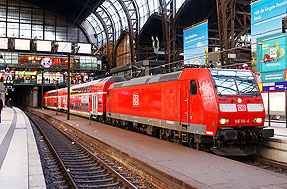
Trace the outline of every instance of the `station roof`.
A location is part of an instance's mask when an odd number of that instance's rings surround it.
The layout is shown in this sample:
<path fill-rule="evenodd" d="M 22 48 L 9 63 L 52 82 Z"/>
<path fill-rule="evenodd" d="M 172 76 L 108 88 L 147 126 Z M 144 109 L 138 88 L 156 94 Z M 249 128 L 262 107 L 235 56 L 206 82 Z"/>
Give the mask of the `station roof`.
<path fill-rule="evenodd" d="M 145 23 L 152 14 L 159 14 L 160 10 L 160 0 L 25 0 L 25 1 L 38 5 L 38 6 L 58 13 L 69 18 L 73 21 L 77 20 L 77 24 L 81 25 L 85 20 L 93 27 L 98 45 L 102 45 L 107 42 L 107 38 L 114 42 L 118 39 L 123 31 L 133 29 L 134 31 L 139 33 L 141 28 L 143 27 Z M 190 1 L 191 0 L 176 0 L 176 10 L 179 10 L 183 3 Z"/>
<path fill-rule="evenodd" d="M 166 12 L 170 17 L 171 10 L 175 10 L 175 19 L 177 23 L 177 29 L 179 34 L 182 35 L 183 28 L 197 23 L 207 19 L 209 20 L 209 36 L 218 41 L 218 24 L 216 6 L 216 0 L 178 0 L 174 1 L 164 0 L 24 0 L 26 1 L 55 12 L 69 18 L 80 26 L 86 31 L 90 42 L 95 44 L 100 49 L 101 47 L 109 49 L 109 44 L 116 44 L 118 40 L 124 32 L 128 31 L 131 39 L 141 35 L 141 32 L 145 30 L 145 26 L 150 23 L 151 17 L 157 17 L 161 18 L 162 7 L 165 2 L 167 5 Z M 245 12 L 247 9 L 247 13 L 250 9 L 250 0 L 237 0 L 236 3 L 248 7 L 238 11 Z M 154 31 L 162 28 L 161 25 L 154 25 L 148 28 Z M 183 41 L 180 36 L 179 41 Z M 214 46 L 218 46 L 217 42 Z M 175 4 L 170 3 L 175 1 Z"/>
<path fill-rule="evenodd" d="M 102 0 L 24 0 L 27 2 L 37 5 L 42 8 L 45 8 L 54 12 L 56 12 L 71 19 L 71 20 L 75 20 L 79 15 L 78 22 L 79 23 L 81 23 L 90 13 L 89 8 L 92 7 L 97 7 L 98 5 Z"/>

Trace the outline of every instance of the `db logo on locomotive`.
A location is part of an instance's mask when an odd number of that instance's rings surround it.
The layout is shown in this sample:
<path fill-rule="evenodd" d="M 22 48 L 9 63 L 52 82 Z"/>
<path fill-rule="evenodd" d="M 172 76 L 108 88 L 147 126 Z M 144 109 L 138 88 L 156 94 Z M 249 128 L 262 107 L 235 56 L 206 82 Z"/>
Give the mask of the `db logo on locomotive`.
<path fill-rule="evenodd" d="M 133 95 L 133 106 L 138 107 L 139 105 L 139 95 L 140 94 L 136 93 L 134 94 Z"/>
<path fill-rule="evenodd" d="M 237 107 L 238 111 L 247 111 L 246 105 L 244 104 L 238 104 Z"/>

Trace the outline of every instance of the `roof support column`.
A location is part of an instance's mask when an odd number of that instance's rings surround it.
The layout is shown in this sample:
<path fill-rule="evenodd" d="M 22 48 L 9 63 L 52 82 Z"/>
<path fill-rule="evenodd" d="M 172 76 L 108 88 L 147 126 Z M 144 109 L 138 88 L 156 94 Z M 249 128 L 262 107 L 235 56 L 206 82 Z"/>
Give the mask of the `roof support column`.
<path fill-rule="evenodd" d="M 126 15 L 128 23 L 129 33 L 130 48 L 131 54 L 131 63 L 134 64 L 135 62 L 135 52 L 134 39 L 134 35 L 132 23 L 131 18 L 128 11 L 127 7 L 125 5 L 122 0 L 118 0 L 118 1 L 122 7 Z"/>
<path fill-rule="evenodd" d="M 112 61 L 110 50 L 111 50 L 110 47 L 110 41 L 107 27 L 105 23 L 102 19 L 98 14 L 97 12 L 94 12 L 94 15 L 98 18 L 102 25 L 103 26 L 106 37 L 107 43 L 107 48 L 106 46 L 107 52 L 107 60 L 108 64 L 107 69 L 110 70 L 111 68 L 111 59 Z"/>
<path fill-rule="evenodd" d="M 161 9 L 162 26 L 163 30 L 164 41 L 165 49 L 165 58 L 168 64 L 169 63 L 170 63 L 170 43 L 169 39 L 168 22 L 167 9 L 167 5 L 165 0 L 159 0 L 160 5 Z M 169 71 L 170 69 L 170 65 L 169 66 Z"/>

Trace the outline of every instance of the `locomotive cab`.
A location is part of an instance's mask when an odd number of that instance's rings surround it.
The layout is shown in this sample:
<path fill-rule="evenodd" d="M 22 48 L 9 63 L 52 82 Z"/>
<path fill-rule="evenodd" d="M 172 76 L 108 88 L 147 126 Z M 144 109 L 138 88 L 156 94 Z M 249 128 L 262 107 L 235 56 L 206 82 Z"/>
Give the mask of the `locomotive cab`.
<path fill-rule="evenodd" d="M 217 103 L 218 103 L 218 129 L 216 134 L 214 137 L 214 145 L 212 150 L 219 154 L 225 155 L 224 154 L 227 150 L 229 155 L 245 155 L 254 154 L 256 150 L 256 144 L 264 137 L 273 137 L 274 133 L 273 129 L 264 129 L 265 112 L 262 98 L 256 81 L 251 71 L 235 70 L 212 70 L 210 72 L 213 82 L 215 90 Z M 238 145 L 238 149 L 233 147 Z M 232 148 L 232 153 L 228 150 Z"/>

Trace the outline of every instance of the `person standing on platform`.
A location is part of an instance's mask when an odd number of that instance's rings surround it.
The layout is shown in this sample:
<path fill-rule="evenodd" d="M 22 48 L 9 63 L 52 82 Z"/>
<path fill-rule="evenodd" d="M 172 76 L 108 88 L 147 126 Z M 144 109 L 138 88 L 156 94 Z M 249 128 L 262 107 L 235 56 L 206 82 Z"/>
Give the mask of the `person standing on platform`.
<path fill-rule="evenodd" d="M 13 102 L 11 98 L 9 98 L 9 100 L 7 102 L 8 107 L 12 108 L 13 104 Z"/>
<path fill-rule="evenodd" d="M 3 107 L 3 102 L 1 98 L 0 101 L 0 124 L 1 122 L 1 114 Z"/>

